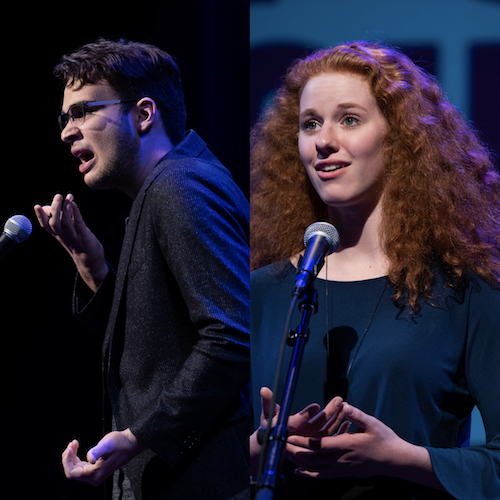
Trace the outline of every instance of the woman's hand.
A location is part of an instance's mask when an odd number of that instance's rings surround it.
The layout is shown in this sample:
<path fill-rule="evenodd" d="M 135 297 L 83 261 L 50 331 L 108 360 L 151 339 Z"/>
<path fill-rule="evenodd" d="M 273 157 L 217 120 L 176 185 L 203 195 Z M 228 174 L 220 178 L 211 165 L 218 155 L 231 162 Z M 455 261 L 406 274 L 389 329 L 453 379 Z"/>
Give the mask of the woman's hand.
<path fill-rule="evenodd" d="M 287 424 L 287 430 L 289 435 L 314 436 L 318 438 L 322 436 L 326 436 L 338 431 L 343 433 L 348 428 L 341 423 L 344 419 L 342 413 L 342 398 L 336 397 L 329 402 L 322 411 L 320 404 L 312 403 L 297 413 L 289 416 Z M 260 392 L 261 396 L 261 418 L 260 427 L 250 437 L 250 460 L 251 472 L 254 477 L 257 473 L 259 459 L 262 446 L 258 441 L 258 431 L 267 428 L 272 396 L 272 392 L 268 387 L 263 387 Z M 276 425 L 280 409 L 279 405 L 276 405 L 273 414 L 272 426 Z"/>
<path fill-rule="evenodd" d="M 286 452 L 289 459 L 298 466 L 295 474 L 316 478 L 361 477 L 382 475 L 397 477 L 438 489 L 443 489 L 433 472 L 428 451 L 423 447 L 413 445 L 403 440 L 393 431 L 379 420 L 346 403 L 342 404 L 342 414 L 359 428 L 356 433 L 342 433 L 331 436 L 311 437 L 292 435 L 287 441 Z"/>

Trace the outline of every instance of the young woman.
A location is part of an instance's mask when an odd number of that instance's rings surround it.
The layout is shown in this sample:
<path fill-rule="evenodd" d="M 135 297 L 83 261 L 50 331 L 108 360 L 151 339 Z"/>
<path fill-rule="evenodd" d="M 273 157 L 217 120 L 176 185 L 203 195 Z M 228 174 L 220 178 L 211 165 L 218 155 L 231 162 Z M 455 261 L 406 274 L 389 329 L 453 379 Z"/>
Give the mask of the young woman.
<path fill-rule="evenodd" d="M 286 450 L 284 496 L 300 498 L 444 498 L 475 499 L 500 498 L 500 379 L 497 366 L 500 355 L 500 180 L 486 147 L 444 95 L 437 81 L 396 49 L 365 42 L 356 42 L 315 53 L 291 66 L 272 106 L 252 134 L 251 238 L 252 272 L 252 383 L 255 408 L 263 401 L 263 415 L 268 413 L 270 392 L 260 387 L 272 387 L 283 325 L 290 300 L 305 227 L 318 220 L 330 220 L 341 236 L 337 251 L 329 256 L 314 285 L 319 293 L 319 312 L 314 316 L 296 391 Z M 487 444 L 470 448 L 463 446 L 473 405 L 478 405 L 486 428 Z M 306 422 L 326 405 L 325 412 L 354 423 L 349 432 L 338 433 L 331 425 L 322 431 Z M 260 449 L 255 433 L 251 439 L 251 457 L 254 464 Z"/>

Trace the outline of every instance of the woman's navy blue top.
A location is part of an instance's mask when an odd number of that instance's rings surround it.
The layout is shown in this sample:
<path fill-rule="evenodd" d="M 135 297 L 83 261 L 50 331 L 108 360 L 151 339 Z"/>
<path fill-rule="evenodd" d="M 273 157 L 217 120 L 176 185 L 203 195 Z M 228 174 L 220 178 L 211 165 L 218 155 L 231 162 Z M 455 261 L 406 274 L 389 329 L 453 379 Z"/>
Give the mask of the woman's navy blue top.
<path fill-rule="evenodd" d="M 456 291 L 437 282 L 431 303 L 422 302 L 420 312 L 412 314 L 392 301 L 394 290 L 386 278 L 382 278 L 351 282 L 334 282 L 317 279 L 314 284 L 319 296 L 318 312 L 310 320 L 310 333 L 305 349 L 291 411 L 295 413 L 314 401 L 322 406 L 335 395 L 340 395 L 349 403 L 382 421 L 405 440 L 428 448 L 435 473 L 446 490 L 446 494 L 391 478 L 380 478 L 357 480 L 318 480 L 293 476 L 293 465 L 288 472 L 282 497 L 311 498 L 373 498 L 369 494 L 401 499 L 457 498 L 467 500 L 500 499 L 500 292 L 474 276 L 462 290 Z M 256 426 L 260 420 L 260 386 L 272 387 L 286 315 L 289 308 L 296 270 L 290 262 L 281 262 L 253 271 L 251 279 L 251 371 L 252 393 Z M 485 426 L 487 444 L 480 446 L 462 447 L 469 417 L 475 404 L 479 407 Z M 292 348 L 287 347 L 281 378 L 283 387 Z M 291 322 L 292 329 L 298 325 L 301 315 L 297 308 Z"/>

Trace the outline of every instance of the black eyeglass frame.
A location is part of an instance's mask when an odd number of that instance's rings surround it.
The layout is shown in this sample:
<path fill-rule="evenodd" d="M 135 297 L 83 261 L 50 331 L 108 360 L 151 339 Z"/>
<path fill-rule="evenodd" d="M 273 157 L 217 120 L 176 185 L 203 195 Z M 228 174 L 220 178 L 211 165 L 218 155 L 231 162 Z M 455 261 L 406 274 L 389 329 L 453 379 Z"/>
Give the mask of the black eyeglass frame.
<path fill-rule="evenodd" d="M 76 103 L 69 107 L 68 111 L 65 113 L 61 112 L 58 118 L 59 125 L 61 133 L 70 121 L 74 121 L 82 118 L 82 125 L 85 121 L 86 112 L 92 108 L 110 105 L 113 105 L 129 103 L 134 103 L 138 101 L 135 99 L 130 99 L 126 100 L 119 100 L 97 101 L 84 101 Z M 72 111 L 79 108 L 81 109 L 81 116 L 74 117 L 71 115 Z"/>

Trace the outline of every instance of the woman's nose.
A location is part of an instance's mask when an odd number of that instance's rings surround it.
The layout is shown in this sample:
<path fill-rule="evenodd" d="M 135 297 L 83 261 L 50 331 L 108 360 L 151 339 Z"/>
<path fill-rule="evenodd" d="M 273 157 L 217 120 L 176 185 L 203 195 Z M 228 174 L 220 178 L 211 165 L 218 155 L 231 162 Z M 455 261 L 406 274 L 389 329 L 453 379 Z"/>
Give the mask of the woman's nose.
<path fill-rule="evenodd" d="M 337 135 L 333 126 L 329 125 L 323 125 L 319 134 L 316 140 L 316 149 L 319 155 L 323 157 L 327 157 L 331 154 L 337 152 L 339 149 L 338 139 Z"/>

